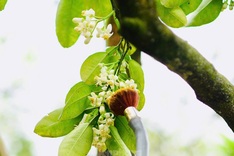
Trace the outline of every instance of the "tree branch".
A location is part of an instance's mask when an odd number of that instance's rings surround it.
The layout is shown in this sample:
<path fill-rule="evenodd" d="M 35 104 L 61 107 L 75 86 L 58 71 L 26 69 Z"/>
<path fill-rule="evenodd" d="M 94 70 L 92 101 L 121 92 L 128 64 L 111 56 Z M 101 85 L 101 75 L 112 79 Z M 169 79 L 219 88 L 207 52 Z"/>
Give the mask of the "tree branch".
<path fill-rule="evenodd" d="M 126 39 L 132 43 L 139 49 L 148 54 L 168 67 L 172 71 L 181 76 L 193 89 L 198 99 L 210 107 L 222 117 L 234 132 L 234 86 L 222 75 L 218 73 L 211 63 L 210 63 L 194 48 L 185 41 L 178 37 L 159 20 L 156 11 L 156 5 L 154 0 L 113 0 L 117 17 L 120 21 L 121 29 L 119 33 Z"/>
<path fill-rule="evenodd" d="M 8 156 L 4 143 L 1 137 L 0 138 L 0 156 Z"/>

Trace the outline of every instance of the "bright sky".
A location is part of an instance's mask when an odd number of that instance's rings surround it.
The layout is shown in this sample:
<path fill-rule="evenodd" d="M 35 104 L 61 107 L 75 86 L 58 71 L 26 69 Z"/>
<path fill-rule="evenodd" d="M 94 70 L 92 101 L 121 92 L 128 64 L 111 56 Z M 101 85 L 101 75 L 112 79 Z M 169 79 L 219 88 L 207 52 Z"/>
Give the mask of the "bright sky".
<path fill-rule="evenodd" d="M 83 45 L 83 41 L 79 42 L 74 46 L 66 50 L 60 46 L 55 35 L 55 26 L 54 24 L 57 4 L 55 2 L 43 0 L 39 1 L 29 0 L 13 1 L 9 0 L 5 10 L 0 13 L 0 41 L 5 43 L 0 45 L 0 91 L 15 85 L 19 85 L 19 87 L 13 94 L 13 98 L 0 104 L 0 112 L 7 112 L 18 115 L 14 120 L 18 126 L 22 129 L 26 136 L 30 138 L 34 144 L 35 150 L 35 156 L 55 156 L 61 139 L 48 139 L 40 137 L 33 133 L 34 126 L 43 116 L 55 109 L 62 106 L 67 92 L 76 82 L 80 81 L 79 72 L 80 67 L 85 58 L 94 52 L 101 51 L 104 49 L 104 43 L 99 40 L 91 42 L 90 45 Z M 177 75 L 169 71 L 166 67 L 144 54 L 142 58 L 145 75 L 145 82 L 146 86 L 145 90 L 146 100 L 145 108 L 140 113 L 142 117 L 150 126 L 159 128 L 169 134 L 178 133 L 177 138 L 182 140 L 185 144 L 197 137 L 204 136 L 209 141 L 219 141 L 219 134 L 223 134 L 234 138 L 231 131 L 225 123 L 220 118 L 214 119 L 215 113 L 196 99 L 192 89 Z M 206 58 L 212 62 L 217 69 L 231 81 L 234 82 L 234 74 L 232 68 L 234 66 L 233 44 L 231 38 L 233 35 L 234 22 L 232 22 L 234 12 L 226 10 L 219 18 L 216 22 L 200 28 L 186 28 L 173 30 L 180 36 L 186 40 L 199 50 Z M 0 135 L 6 139 L 4 133 L 0 131 Z M 0 129 L 8 129 L 5 127 L 0 127 Z M 12 105 L 5 105 L 10 103 Z"/>

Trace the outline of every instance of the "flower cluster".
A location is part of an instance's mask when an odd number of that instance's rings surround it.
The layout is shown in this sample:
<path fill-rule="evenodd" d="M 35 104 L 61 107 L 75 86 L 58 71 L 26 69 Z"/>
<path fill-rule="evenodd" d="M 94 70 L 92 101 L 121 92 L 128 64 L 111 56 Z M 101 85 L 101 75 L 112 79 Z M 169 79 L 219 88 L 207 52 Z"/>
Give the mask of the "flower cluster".
<path fill-rule="evenodd" d="M 115 74 L 113 69 L 110 69 L 102 63 L 98 64 L 101 68 L 100 73 L 99 75 L 95 77 L 96 83 L 97 86 L 101 86 L 102 87 L 102 91 L 97 94 L 93 92 L 91 94 L 89 97 L 89 99 L 94 107 L 100 107 L 102 104 L 107 103 L 107 99 L 117 90 L 123 88 L 130 88 L 136 90 L 137 90 L 137 85 L 134 81 L 133 79 L 122 80 L 116 75 Z M 126 72 L 126 68 L 122 68 L 127 66 L 126 63 L 127 62 L 123 62 L 121 67 L 122 67 L 121 71 L 122 73 Z"/>
<path fill-rule="evenodd" d="M 224 0 L 223 5 L 222 11 L 223 10 L 225 10 L 228 6 L 229 8 L 229 10 L 233 10 L 234 4 L 234 0 Z"/>
<path fill-rule="evenodd" d="M 137 89 L 137 85 L 134 81 L 133 79 L 128 79 L 124 81 L 124 80 L 119 79 L 119 78 L 116 74 L 115 76 L 114 70 L 110 69 L 110 71 L 107 66 L 104 66 L 104 64 L 99 64 L 101 68 L 101 71 L 99 75 L 95 77 L 96 83 L 96 85 L 102 86 L 102 90 L 105 91 L 110 87 L 111 90 L 114 91 L 121 88 L 126 88 L 128 87 L 133 89 Z M 127 66 L 126 63 L 127 62 L 123 62 L 120 68 L 121 69 L 121 73 L 126 73 L 125 67 Z"/>
<path fill-rule="evenodd" d="M 114 125 L 114 117 L 113 113 L 109 112 L 105 112 L 104 107 L 105 106 L 101 106 L 100 109 L 102 109 L 102 112 L 98 120 L 98 128 L 93 128 L 93 132 L 94 136 L 93 137 L 93 141 L 92 145 L 96 147 L 97 148 L 99 152 L 104 152 L 106 149 L 106 143 L 105 143 L 107 139 L 111 137 L 110 134 L 110 129 L 109 127 Z"/>
<path fill-rule="evenodd" d="M 89 97 L 89 101 L 90 100 L 92 105 L 95 107 L 99 107 L 106 102 L 106 99 L 111 95 L 111 91 L 103 91 L 97 94 L 93 92 L 91 94 Z"/>
<path fill-rule="evenodd" d="M 93 36 L 93 33 L 98 23 L 99 22 L 106 19 L 99 20 L 95 18 L 95 11 L 92 9 L 88 9 L 90 10 L 86 10 L 82 11 L 81 16 L 82 14 L 83 18 L 73 18 L 73 22 L 78 25 L 73 29 L 78 32 L 83 36 L 85 37 L 85 39 L 84 43 L 87 44 L 88 44 Z M 98 28 L 97 26 L 97 37 L 100 37 L 106 40 L 113 34 L 112 31 L 112 26 L 113 25 L 109 24 L 106 29 L 106 27 Z"/>
<path fill-rule="evenodd" d="M 130 88 L 136 90 L 137 90 L 137 86 L 133 79 L 127 80 L 123 80 L 118 77 L 115 73 L 113 69 L 109 68 L 102 63 L 98 64 L 101 68 L 100 73 L 99 75 L 95 77 L 96 83 L 96 85 L 101 87 L 102 91 L 98 93 L 96 93 L 92 92 L 89 97 L 89 99 L 94 107 L 99 107 L 99 110 L 100 116 L 98 120 L 98 126 L 95 128 L 93 128 L 93 135 L 94 133 L 93 142 L 93 146 L 95 146 L 98 150 L 102 152 L 106 150 L 106 140 L 111 137 L 110 135 L 110 131 L 109 127 L 113 125 L 114 125 L 114 114 L 106 110 L 105 107 L 109 98 L 114 94 L 116 90 L 123 88 Z M 126 73 L 126 69 L 127 63 L 123 61 L 121 68 L 120 66 L 120 71 L 124 73 Z"/>

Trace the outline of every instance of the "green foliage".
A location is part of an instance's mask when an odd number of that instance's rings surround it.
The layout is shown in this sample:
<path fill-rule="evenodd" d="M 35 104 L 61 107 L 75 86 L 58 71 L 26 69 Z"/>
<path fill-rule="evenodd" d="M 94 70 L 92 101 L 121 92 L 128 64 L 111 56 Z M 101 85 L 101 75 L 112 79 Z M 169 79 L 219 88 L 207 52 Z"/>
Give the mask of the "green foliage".
<path fill-rule="evenodd" d="M 92 8 L 97 12 L 96 15 L 99 16 L 105 16 L 109 13 L 111 12 L 112 8 L 109 0 L 84 0 L 86 1 L 78 0 L 60 0 L 60 2 L 58 6 L 56 18 L 56 34 L 59 42 L 62 46 L 67 48 L 70 47 L 75 44 L 80 35 L 80 34 L 74 31 L 75 24 L 71 20 L 75 17 L 81 17 L 81 13 L 83 9 L 84 10 Z"/>
<path fill-rule="evenodd" d="M 120 136 L 117 129 L 115 128 L 117 127 L 111 126 L 110 129 L 111 133 L 111 137 L 107 142 L 107 146 L 110 153 L 114 156 L 131 156 L 131 154 L 127 147 Z"/>
<path fill-rule="evenodd" d="M 67 135 L 65 137 L 60 145 L 58 155 L 61 156 L 78 156 L 76 155 L 82 156 L 86 156 L 88 153 L 91 147 L 93 138 L 93 133 L 91 124 L 98 114 L 98 110 L 96 108 L 87 114 L 84 114 L 82 121 L 78 126 Z"/>
<path fill-rule="evenodd" d="M 193 16 L 193 19 L 191 21 L 188 25 L 189 26 L 198 26 L 209 23 L 215 20 L 219 15 L 222 10 L 222 8 L 223 4 L 221 0 L 208 0 L 203 3 L 202 3 L 201 7 L 199 7 L 197 11 L 196 10 Z"/>
<path fill-rule="evenodd" d="M 228 156 L 233 156 L 234 154 L 234 140 L 231 139 L 227 137 L 223 136 L 222 139 L 223 137 L 224 144 L 219 147 L 221 150 L 223 154 L 223 155 Z"/>
<path fill-rule="evenodd" d="M 185 26 L 200 26 L 211 22 L 215 20 L 218 16 L 222 10 L 222 8 L 223 4 L 221 0 L 203 0 L 205 1 L 199 0 L 174 0 L 176 1 L 170 0 L 156 0 L 157 6 L 156 4 L 158 14 L 162 21 L 169 26 L 176 28 L 182 27 Z M 188 22 L 187 17 L 190 14 L 191 19 L 191 22 Z"/>
<path fill-rule="evenodd" d="M 88 153 L 91 147 L 93 137 L 92 134 L 92 126 L 87 123 L 81 123 L 70 133 L 66 136 L 60 145 L 59 150 L 59 156 L 78 156 L 76 155 L 82 156 L 86 156 Z"/>
<path fill-rule="evenodd" d="M 75 25 L 72 21 L 73 18 L 75 17 L 79 17 L 84 6 L 83 1 L 77 0 L 60 0 L 60 2 L 58 6 L 56 18 L 56 34 L 58 38 L 59 43 L 64 47 L 69 47 L 73 45 L 77 40 L 80 34 L 76 33 L 74 30 Z"/>
<path fill-rule="evenodd" d="M 137 105 L 137 110 L 139 110 L 139 111 L 144 107 L 145 101 L 145 96 L 143 92 L 140 92 L 139 94 L 140 98 L 138 106 Z"/>
<path fill-rule="evenodd" d="M 174 8 L 179 6 L 185 3 L 186 2 L 188 2 L 188 0 L 160 0 L 161 4 L 167 8 Z"/>
<path fill-rule="evenodd" d="M 144 88 L 144 73 L 140 66 L 136 61 L 132 60 L 128 52 L 130 44 L 123 40 L 124 43 L 122 43 L 117 46 L 107 48 L 105 52 L 98 52 L 91 55 L 83 62 L 80 71 L 82 81 L 75 84 L 68 92 L 65 101 L 64 108 L 53 111 L 39 121 L 35 128 L 34 132 L 45 137 L 58 137 L 66 135 L 59 148 L 59 155 L 63 156 L 70 155 L 68 156 L 77 155 L 85 155 L 88 153 L 93 142 L 94 133 L 91 127 L 98 128 L 100 117 L 104 115 L 99 110 L 99 106 L 94 106 L 90 98 L 93 93 L 95 93 L 97 97 L 104 90 L 96 84 L 97 82 L 96 77 L 100 75 L 101 69 L 100 63 L 105 65 L 109 68 L 114 70 L 114 74 L 119 76 L 120 81 L 126 81 L 132 78 L 138 87 L 140 99 L 138 110 L 142 109 L 144 105 L 144 96 L 143 92 Z M 110 126 L 110 138 L 107 139 L 106 144 L 107 147 L 110 152 L 115 155 L 130 155 L 136 151 L 136 140 L 134 132 L 129 126 L 125 117 L 117 116 L 115 118 L 114 126 Z M 105 102 L 106 111 L 110 111 L 110 110 Z M 122 67 L 123 60 L 128 64 Z M 123 74 L 121 70 L 125 71 Z M 95 101 L 98 99 L 92 99 Z"/>
<path fill-rule="evenodd" d="M 143 91 L 144 89 L 144 74 L 142 69 L 139 63 L 134 60 L 130 60 L 129 63 L 129 70 L 130 78 L 134 79 L 138 87 L 139 91 Z"/>
<path fill-rule="evenodd" d="M 185 26 L 187 22 L 187 19 L 185 14 L 182 9 L 178 6 L 172 8 L 168 8 L 161 4 L 159 0 L 157 0 L 157 5 L 156 3 L 157 9 L 158 14 L 162 21 L 166 23 L 169 26 L 174 27 L 176 28 Z"/>
<path fill-rule="evenodd" d="M 137 85 L 140 92 L 139 94 L 140 98 L 140 99 L 137 109 L 140 110 L 144 107 L 145 99 L 144 92 L 143 94 L 144 88 L 144 73 L 139 63 L 138 63 L 134 60 L 130 60 L 129 63 L 129 72 L 130 78 L 134 79 Z"/>
<path fill-rule="evenodd" d="M 4 10 L 5 6 L 7 2 L 7 0 L 0 0 L 0 11 Z"/>
<path fill-rule="evenodd" d="M 87 100 L 89 95 L 90 95 L 91 91 L 91 90 L 90 86 L 83 82 L 80 82 L 76 84 L 71 88 L 66 97 L 65 103 L 65 107 L 63 109 L 63 113 L 62 111 L 61 118 L 59 119 L 64 120 L 71 119 L 78 116 L 82 113 L 84 112 L 84 110 L 90 106 L 90 102 Z"/>
<path fill-rule="evenodd" d="M 65 106 L 61 109 L 57 109 L 41 119 L 35 127 L 34 132 L 42 136 L 49 137 L 56 137 L 65 136 L 59 148 L 59 156 L 71 156 L 76 155 L 83 156 L 87 155 L 92 145 L 97 147 L 100 150 L 108 149 L 113 156 L 131 156 L 131 153 L 136 153 L 136 138 L 133 130 L 129 127 L 127 119 L 123 116 L 114 116 L 111 112 L 108 100 L 115 91 L 124 87 L 124 85 L 132 89 L 138 89 L 140 98 L 137 109 L 140 110 L 144 107 L 145 102 L 144 87 L 144 74 L 140 64 L 130 58 L 137 49 L 127 41 L 122 38 L 119 44 L 108 48 L 103 52 L 97 52 L 86 58 L 81 67 L 80 72 L 81 82 L 76 83 L 68 92 L 65 101 Z M 89 33 L 85 37 L 88 44 L 93 34 L 92 28 L 87 32 L 86 29 L 89 25 L 85 25 L 86 19 L 82 18 L 81 12 L 92 8 L 97 13 L 84 17 L 92 19 L 92 16 L 95 16 L 96 22 L 90 26 L 95 28 L 99 22 L 108 20 L 109 17 L 113 15 L 118 28 L 120 28 L 119 22 L 112 10 L 111 0 L 87 0 L 83 1 L 79 0 L 60 0 L 57 11 L 56 20 L 56 33 L 60 44 L 64 47 L 69 47 L 75 44 L 81 33 Z M 177 28 L 187 26 L 198 26 L 209 23 L 217 18 L 221 10 L 223 4 L 221 0 L 156 0 L 156 7 L 157 13 L 161 20 L 168 26 Z M 74 31 L 75 25 L 71 20 L 78 17 L 77 23 L 84 20 L 84 31 Z M 101 38 L 108 39 L 111 31 L 104 27 L 97 30 L 99 34 L 96 36 L 107 35 Z M 107 129 L 108 134 L 102 134 L 104 130 L 99 127 Z M 191 23 L 187 21 L 188 16 L 192 17 Z M 95 140 L 102 145 L 95 143 Z M 100 141 L 105 139 L 104 143 Z M 111 119 L 108 123 L 107 119 Z"/>
<path fill-rule="evenodd" d="M 195 11 L 201 3 L 203 1 L 201 0 L 191 0 L 187 1 L 186 3 L 184 3 L 180 6 L 186 15 L 187 15 Z"/>
<path fill-rule="evenodd" d="M 81 115 L 75 118 L 67 120 L 59 120 L 59 118 L 62 112 L 62 109 L 57 109 L 50 113 L 46 116 L 41 119 L 37 124 L 35 127 L 34 132 L 40 135 L 40 136 L 47 137 L 59 137 L 67 134 L 74 129 L 75 125 L 76 125 L 81 121 L 82 117 Z"/>
<path fill-rule="evenodd" d="M 83 1 L 83 2 L 85 6 L 85 8 L 83 8 L 83 10 L 91 8 L 94 10 L 95 10 L 96 14 L 96 16 L 101 17 L 108 15 L 112 10 L 112 6 L 110 2 L 110 0 L 87 0 Z"/>
<path fill-rule="evenodd" d="M 118 116 L 117 118 L 116 116 L 115 122 L 115 126 L 118 130 L 118 132 L 121 138 L 131 152 L 135 153 L 136 149 L 136 139 L 135 135 L 133 131 L 128 124 L 128 122 L 126 118 L 122 116 Z"/>
<path fill-rule="evenodd" d="M 81 67 L 80 74 L 81 78 L 85 83 L 90 85 L 95 84 L 95 76 L 99 75 L 100 69 L 99 63 L 107 63 L 111 58 L 111 60 L 116 58 L 117 57 L 113 58 L 113 56 L 111 55 L 109 55 L 108 51 L 106 52 L 98 52 L 91 55 L 84 61 Z M 114 50 L 113 48 L 112 50 Z"/>

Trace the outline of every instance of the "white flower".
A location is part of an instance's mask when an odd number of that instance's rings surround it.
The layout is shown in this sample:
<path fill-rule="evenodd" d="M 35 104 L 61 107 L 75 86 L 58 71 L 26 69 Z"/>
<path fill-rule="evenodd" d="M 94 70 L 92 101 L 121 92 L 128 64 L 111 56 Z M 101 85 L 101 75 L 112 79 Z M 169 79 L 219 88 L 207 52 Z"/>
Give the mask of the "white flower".
<path fill-rule="evenodd" d="M 108 88 L 107 84 L 106 86 L 105 84 L 102 88 L 102 90 L 106 91 Z"/>
<path fill-rule="evenodd" d="M 92 37 L 92 35 L 98 22 L 100 22 L 101 21 L 96 18 L 95 17 L 95 11 L 92 9 L 88 9 L 90 10 L 83 10 L 81 14 L 84 17 L 82 18 L 73 18 L 73 22 L 78 25 L 73 29 L 82 35 L 86 38 L 84 42 L 86 44 L 88 44 L 90 41 Z M 112 31 L 112 25 L 110 24 L 105 28 L 106 27 L 98 28 L 97 27 L 98 34 L 97 32 L 97 37 L 100 37 L 106 40 L 113 34 Z"/>
<path fill-rule="evenodd" d="M 82 23 L 83 19 L 84 18 L 73 18 L 72 21 L 77 24 L 78 24 Z"/>
<path fill-rule="evenodd" d="M 97 147 L 99 151 L 102 151 L 106 149 L 106 145 L 105 143 L 107 139 L 111 137 L 110 132 L 109 126 L 112 125 L 114 125 L 114 115 L 111 113 L 105 113 L 105 112 L 103 109 L 104 113 L 101 113 L 101 114 L 98 120 L 98 128 L 93 128 L 93 146 Z M 102 109 L 104 108 L 104 105 L 103 105 L 99 108 Z"/>
<path fill-rule="evenodd" d="M 104 114 L 106 112 L 105 107 L 104 105 L 101 105 L 99 109 L 100 114 Z"/>
<path fill-rule="evenodd" d="M 96 30 L 97 28 L 97 35 L 95 35 L 99 38 L 100 37 L 106 40 L 110 38 L 113 34 L 112 29 L 112 25 L 110 24 L 109 23 L 106 29 L 105 27 L 99 28 L 97 26 Z"/>
<path fill-rule="evenodd" d="M 95 11 L 92 9 L 88 9 L 90 10 L 83 10 L 81 14 L 81 15 L 86 17 L 87 20 L 94 18 L 95 14 Z"/>
<path fill-rule="evenodd" d="M 137 88 L 137 84 L 135 83 L 133 79 L 129 79 L 131 80 L 126 80 L 125 83 L 126 87 L 131 87 L 129 88 L 136 89 Z"/>
<path fill-rule="evenodd" d="M 97 101 L 98 96 L 93 92 L 91 92 L 91 96 L 88 97 L 92 104 L 95 106 Z"/>
<path fill-rule="evenodd" d="M 97 21 L 96 19 L 95 21 L 94 15 L 95 17 L 95 13 L 93 9 L 88 9 L 90 10 L 86 10 L 82 11 L 82 16 L 85 16 L 85 18 L 73 18 L 72 22 L 73 20 L 73 22 L 78 25 L 73 29 L 82 35 L 86 38 L 84 42 L 86 44 L 88 44 L 90 41 L 92 37 L 92 34 L 95 28 Z"/>

